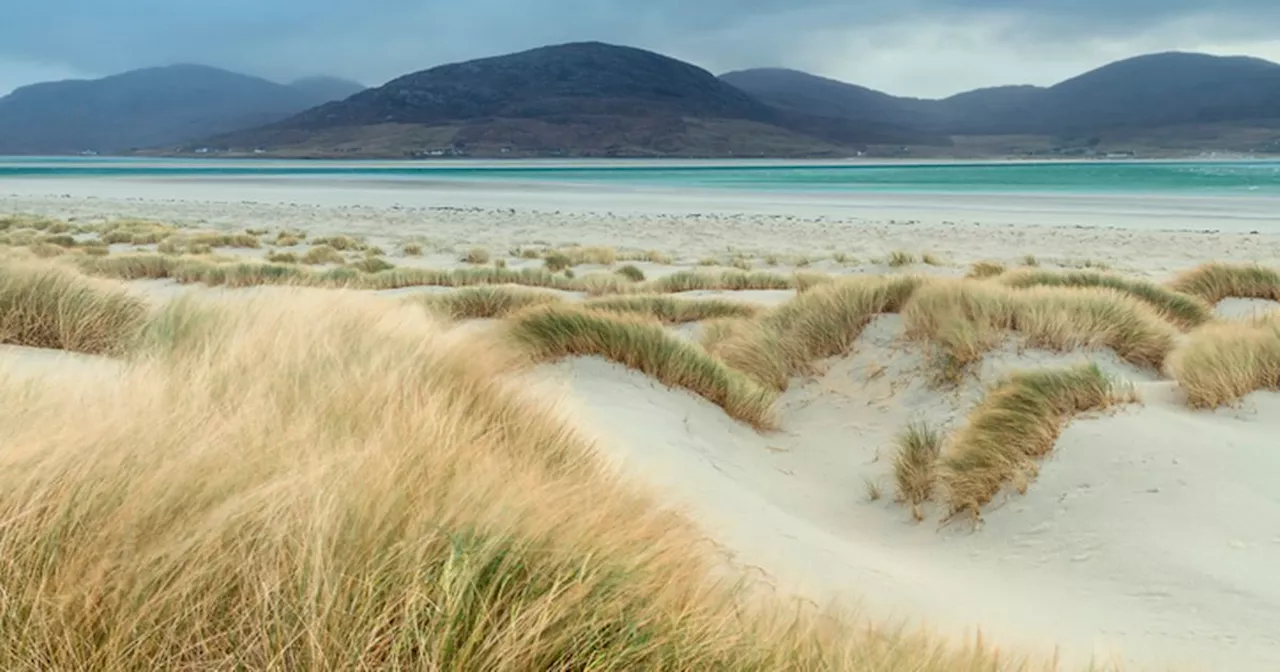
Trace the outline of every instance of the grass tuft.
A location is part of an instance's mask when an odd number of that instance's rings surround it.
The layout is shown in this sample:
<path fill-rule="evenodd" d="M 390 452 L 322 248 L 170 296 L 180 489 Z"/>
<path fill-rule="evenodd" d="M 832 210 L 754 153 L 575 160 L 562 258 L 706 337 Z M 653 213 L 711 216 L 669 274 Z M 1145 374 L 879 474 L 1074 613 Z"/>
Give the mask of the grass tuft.
<path fill-rule="evenodd" d="M 1227 298 L 1254 298 L 1280 301 L 1280 273 L 1275 270 L 1255 265 L 1234 265 L 1219 263 L 1209 263 L 1183 273 L 1170 283 L 1170 289 L 1195 296 L 1211 304 L 1215 304 Z"/>
<path fill-rule="evenodd" d="M 999 345 L 1010 331 L 1022 334 L 1029 346 L 1059 351 L 1070 351 L 1079 348 L 1110 348 L 1121 358 L 1139 367 L 1158 370 L 1174 346 L 1178 331 L 1146 304 L 1127 294 L 1104 287 L 1035 287 L 1019 290 L 988 282 L 969 280 L 935 282 L 917 292 L 903 313 L 907 336 L 939 345 L 943 356 L 945 378 L 953 382 L 971 365 L 979 361 L 987 351 Z"/>
<path fill-rule="evenodd" d="M 1280 391 L 1280 315 L 1273 314 L 1248 322 L 1225 322 L 1206 326 L 1192 333 L 1170 357 L 1168 369 L 1186 395 L 1188 405 L 1194 408 L 1213 409 L 1232 403 L 1255 391 L 1264 390 Z"/>
<path fill-rule="evenodd" d="M 615 273 L 633 282 L 639 283 L 645 281 L 646 277 L 643 271 L 635 265 L 627 264 L 615 269 Z"/>
<path fill-rule="evenodd" d="M 943 436 L 941 432 L 925 423 L 913 423 L 897 437 L 897 450 L 893 462 L 898 501 L 909 506 L 915 520 L 924 520 L 922 505 L 933 497 L 936 478 L 936 465 L 942 450 Z"/>
<path fill-rule="evenodd" d="M 886 262 L 890 267 L 899 267 L 908 266 L 916 263 L 917 259 L 913 254 L 903 251 L 894 251 L 887 257 Z"/>
<path fill-rule="evenodd" d="M 821 284 L 748 323 L 720 324 L 704 333 L 703 346 L 717 357 L 766 386 L 779 390 L 787 389 L 791 377 L 811 374 L 814 361 L 846 353 L 868 322 L 879 313 L 897 312 L 922 282 L 919 278 L 907 276 L 894 278 L 858 277 Z"/>
<path fill-rule="evenodd" d="M 6 264 L 0 267 L 0 343 L 71 351 L 92 354 L 122 354 L 133 344 L 147 314 L 143 303 L 123 290 L 103 287 L 71 271 L 55 267 Z"/>
<path fill-rule="evenodd" d="M 1213 319 L 1213 311 L 1210 305 L 1196 296 L 1171 290 L 1145 280 L 1129 278 L 1114 274 L 1091 271 L 1077 271 L 1057 272 L 1037 270 L 1017 270 L 1002 276 L 1001 280 L 1009 286 L 1021 288 L 1037 286 L 1064 287 L 1101 287 L 1110 288 L 1130 295 L 1148 304 L 1168 320 L 1185 329 L 1197 327 Z"/>
<path fill-rule="evenodd" d="M 767 272 L 747 272 L 736 269 L 726 270 L 719 272 L 682 271 L 655 280 L 648 284 L 651 290 L 660 293 L 676 293 L 693 291 L 792 290 L 795 285 L 794 280 L 790 277 Z"/>
<path fill-rule="evenodd" d="M 552 292 L 516 286 L 490 286 L 465 287 L 456 291 L 434 294 L 426 294 L 413 297 L 408 301 L 422 306 L 430 311 L 445 315 L 454 320 L 503 318 L 529 307 L 561 302 L 560 296 Z"/>
<path fill-rule="evenodd" d="M 1016 373 L 992 390 L 970 416 L 968 424 L 958 433 L 939 463 L 939 483 L 946 494 L 952 515 L 968 512 L 978 517 L 983 505 L 991 501 L 1006 484 L 1012 482 L 1024 483 L 1037 473 L 1037 460 L 1051 452 L 1065 424 L 1076 414 L 1107 408 L 1134 399 L 1131 391 L 1121 389 L 1093 363 L 1066 368 L 1038 370 Z"/>
<path fill-rule="evenodd" d="M 326 244 L 318 244 L 307 251 L 301 258 L 301 263 L 308 265 L 320 265 L 329 264 L 340 265 L 345 263 L 345 259 L 336 248 Z"/>
<path fill-rule="evenodd" d="M 598 311 L 649 316 L 668 324 L 679 324 L 724 318 L 753 317 L 760 313 L 760 307 L 740 302 L 712 299 L 685 299 L 663 295 L 626 295 L 591 299 L 583 303 L 584 308 Z"/>
<path fill-rule="evenodd" d="M 968 277 L 977 279 L 988 278 L 998 276 L 1006 272 L 1006 266 L 997 262 L 983 261 L 972 263 Z"/>
<path fill-rule="evenodd" d="M 462 259 L 466 263 L 474 265 L 484 265 L 490 262 L 491 256 L 488 249 L 481 247 L 473 247 L 466 252 Z"/>
<path fill-rule="evenodd" d="M 773 403 L 775 394 L 709 356 L 700 348 L 669 334 L 658 323 L 623 318 L 565 306 L 543 306 L 514 316 L 510 331 L 514 338 L 542 359 L 556 359 L 572 356 L 599 356 L 650 376 L 669 386 L 684 388 L 723 408 L 728 415 L 760 429 L 773 428 Z"/>

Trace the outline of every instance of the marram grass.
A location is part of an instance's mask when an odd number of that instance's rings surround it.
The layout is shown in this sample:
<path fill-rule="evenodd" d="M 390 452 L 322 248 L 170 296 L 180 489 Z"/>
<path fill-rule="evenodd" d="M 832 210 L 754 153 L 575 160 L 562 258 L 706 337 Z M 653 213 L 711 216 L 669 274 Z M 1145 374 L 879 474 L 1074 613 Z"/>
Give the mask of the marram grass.
<path fill-rule="evenodd" d="M 845 354 L 870 320 L 878 314 L 898 311 L 923 281 L 909 275 L 888 278 L 861 276 L 819 284 L 753 321 L 718 325 L 704 333 L 703 344 L 707 350 L 730 366 L 745 373 L 763 385 L 779 390 L 786 390 L 792 377 L 811 373 L 814 361 Z"/>
<path fill-rule="evenodd" d="M 1280 271 L 1256 265 L 1235 265 L 1220 263 L 1209 263 L 1181 274 L 1170 283 L 1170 289 L 1195 296 L 1213 305 L 1226 298 L 1256 298 L 1280 301 Z"/>
<path fill-rule="evenodd" d="M 959 280 L 933 283 L 918 291 L 903 311 L 907 335 L 939 346 L 947 364 L 948 378 L 959 374 L 1004 340 L 1011 331 L 1021 334 L 1029 346 L 1059 351 L 1070 351 L 1080 348 L 1109 348 L 1134 366 L 1159 370 L 1174 345 L 1179 332 L 1148 304 L 1126 293 L 1103 287 L 1042 286 L 1016 290 L 989 281 Z"/>
<path fill-rule="evenodd" d="M 65 350 L 90 354 L 122 354 L 130 349 L 146 317 L 146 308 L 142 302 L 122 289 L 78 275 L 69 270 L 45 265 L 6 264 L 0 266 L 0 343 Z"/>
<path fill-rule="evenodd" d="M 1010 272 L 1001 277 L 1001 281 L 1008 286 L 1022 288 L 1039 286 L 1062 287 L 1099 287 L 1110 288 L 1130 295 L 1146 303 L 1171 322 L 1184 329 L 1197 327 L 1210 321 L 1214 317 L 1212 308 L 1207 302 L 1196 296 L 1172 290 L 1149 281 L 1094 271 L 1071 271 L 1059 272 L 1026 269 Z"/>
<path fill-rule="evenodd" d="M 1134 399 L 1133 391 L 1120 387 L 1092 363 L 1067 368 L 1031 370 L 1014 374 L 993 389 L 971 414 L 967 425 L 959 431 L 943 454 L 938 467 L 939 487 L 946 496 L 952 515 L 968 512 L 975 516 L 1008 484 L 1013 483 L 1025 491 L 1025 483 L 1035 475 L 1039 458 L 1051 452 L 1066 423 L 1076 414 L 1102 409 Z"/>
<path fill-rule="evenodd" d="M 1186 395 L 1188 405 L 1194 408 L 1214 409 L 1234 402 L 1253 392 L 1261 390 L 1280 390 L 1280 314 L 1274 314 L 1248 322 L 1225 322 L 1209 325 L 1194 332 L 1171 354 L 1168 369 Z"/>
<path fill-rule="evenodd" d="M 669 334 L 660 324 L 567 306 L 549 305 L 522 312 L 511 319 L 510 334 L 539 359 L 557 359 L 570 356 L 599 356 L 650 376 L 672 387 L 684 388 L 723 408 L 728 415 L 761 429 L 772 428 L 774 421 L 773 410 L 774 392 L 762 387 L 746 376 L 711 357 L 699 347 Z"/>

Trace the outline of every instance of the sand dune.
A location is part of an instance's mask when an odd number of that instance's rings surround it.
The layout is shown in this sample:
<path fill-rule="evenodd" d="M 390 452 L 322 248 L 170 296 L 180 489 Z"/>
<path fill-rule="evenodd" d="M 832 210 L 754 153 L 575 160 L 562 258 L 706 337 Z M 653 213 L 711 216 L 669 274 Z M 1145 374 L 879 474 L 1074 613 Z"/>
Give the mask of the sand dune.
<path fill-rule="evenodd" d="M 578 359 L 547 368 L 545 375 L 562 383 L 581 416 L 624 467 L 664 487 L 744 564 L 754 565 L 818 600 L 838 593 L 860 599 L 870 613 L 923 621 L 950 631 L 981 628 L 1001 643 L 1060 643 L 1065 661 L 1121 656 L 1132 665 L 1189 666 L 1193 669 L 1271 669 L 1280 664 L 1280 634 L 1272 627 L 1280 606 L 1280 579 L 1272 569 L 1280 562 L 1280 501 L 1272 485 L 1280 464 L 1275 438 L 1280 430 L 1280 393 L 1257 393 L 1238 411 L 1190 413 L 1171 383 L 1154 381 L 1107 353 L 1056 354 L 1008 349 L 986 360 L 981 378 L 952 393 L 938 393 L 925 386 L 920 354 L 899 340 L 898 317 L 886 316 L 867 329 L 850 358 L 829 362 L 826 374 L 794 386 L 781 400 L 782 430 L 762 436 L 727 418 L 718 407 L 602 360 Z M 889 458 L 894 436 L 910 419 L 924 417 L 956 426 L 980 397 L 983 384 L 1014 368 L 1077 360 L 1089 355 L 1137 384 L 1144 402 L 1106 416 L 1078 420 L 1069 427 L 1025 496 L 1011 495 L 986 512 L 980 531 L 960 522 L 939 527 L 937 514 L 918 525 L 892 500 Z M 866 481 L 884 484 L 885 500 L 868 502 Z"/>
<path fill-rule="evenodd" d="M 1106 349 L 1053 352 L 1033 348 L 1014 334 L 970 368 L 954 387 L 936 385 L 933 353 L 905 335 L 902 316 L 874 316 L 844 356 L 817 362 L 817 374 L 793 380 L 776 402 L 778 430 L 758 432 L 705 399 L 602 359 L 580 356 L 537 366 L 530 382 L 544 396 L 560 396 L 626 478 L 656 486 L 738 565 L 757 568 L 781 593 L 860 604 L 868 617 L 928 625 L 949 636 L 980 631 L 1004 647 L 1039 652 L 1056 645 L 1068 665 L 1115 658 L 1131 669 L 1280 670 L 1280 499 L 1280 392 L 1257 392 L 1219 411 L 1192 411 L 1167 367 L 1139 368 Z M 959 278 L 982 260 L 1046 270 L 1111 268 L 1160 283 L 1205 261 L 1278 263 L 1280 232 L 1250 233 L 1273 215 L 1256 200 L 1199 199 L 1172 221 L 1179 203 L 1023 198 L 1010 203 L 956 196 L 902 204 L 889 198 L 817 202 L 798 210 L 793 200 L 748 199 L 740 208 L 687 213 L 713 200 L 623 194 L 617 212 L 588 208 L 610 194 L 580 195 L 562 210 L 543 207 L 566 194 L 500 194 L 514 209 L 437 207 L 462 199 L 483 200 L 481 189 L 460 194 L 366 186 L 329 192 L 277 183 L 205 185 L 112 184 L 73 181 L 4 185 L 18 195 L 1 200 L 4 209 L 92 221 L 133 216 L 230 231 L 252 226 L 358 236 L 403 269 L 492 269 L 462 262 L 459 254 L 476 245 L 490 247 L 501 269 L 544 269 L 544 258 L 525 258 L 520 248 L 601 245 L 671 257 L 671 262 L 631 260 L 645 279 L 617 290 L 649 293 L 675 273 L 760 272 L 794 289 L 704 290 L 675 293 L 682 299 L 724 299 L 774 310 L 805 290 L 796 272 L 845 277 L 891 274 Z M 1024 493 L 1011 489 L 982 510 L 981 521 L 947 520 L 942 504 L 926 503 L 923 523 L 894 500 L 893 463 L 896 436 L 913 421 L 924 420 L 949 433 L 962 428 L 994 383 L 1014 371 L 1088 361 L 1132 387 L 1141 401 L 1072 419 Z M 0 375 L 16 380 L 50 376 L 109 376 L 121 369 L 117 361 L 31 348 L 0 346 Z M 279 291 L 282 302 L 302 295 L 269 287 L 214 287 L 143 277 L 123 284 L 153 310 L 186 293 L 239 299 Z M 1164 324 L 1167 344 L 1193 339 L 1191 329 L 1215 318 L 1219 326 L 1280 310 L 1280 301 L 1236 297 L 1199 303 L 1200 320 L 1189 325 Z M 619 282 L 612 263 L 586 262 L 556 276 L 555 305 L 571 312 L 594 298 L 584 276 Z M 427 303 L 457 289 L 429 286 L 377 288 L 360 289 L 367 301 Z M 458 322 L 453 337 L 501 337 L 509 321 L 489 317 Z M 686 351 L 702 335 L 705 323 L 691 322 L 648 331 L 679 336 Z M 278 249 L 218 249 L 218 264 L 261 258 Z M 158 251 L 153 242 L 113 246 L 109 259 Z M 423 257 L 400 252 L 410 241 L 428 248 Z M 366 253 L 353 248 L 344 260 L 354 266 Z M 345 265 L 302 267 L 311 274 Z M 311 242 L 286 246 L 302 254 Z"/>

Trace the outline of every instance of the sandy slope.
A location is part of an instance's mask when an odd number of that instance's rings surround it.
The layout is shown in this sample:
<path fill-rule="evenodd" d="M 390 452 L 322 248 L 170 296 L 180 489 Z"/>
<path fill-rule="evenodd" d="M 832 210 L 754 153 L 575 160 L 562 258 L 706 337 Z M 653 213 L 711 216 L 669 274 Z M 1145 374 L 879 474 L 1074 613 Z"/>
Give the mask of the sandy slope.
<path fill-rule="evenodd" d="M 1280 394 L 1255 394 L 1241 410 L 1216 414 L 1188 412 L 1170 384 L 1133 370 L 1106 353 L 1092 353 L 1109 369 L 1136 382 L 1146 402 L 1105 417 L 1079 420 L 1068 429 L 1026 496 L 1012 496 L 987 512 L 980 530 L 961 523 L 939 527 L 937 513 L 918 525 L 892 499 L 890 452 L 894 433 L 917 416 L 955 424 L 981 395 L 982 381 L 970 381 L 958 392 L 940 396 L 922 383 L 920 354 L 897 340 L 898 318 L 882 317 L 863 335 L 853 357 L 832 363 L 825 375 L 796 386 L 782 399 L 783 430 L 763 437 L 727 419 L 717 407 L 601 360 L 581 359 L 549 368 L 547 376 L 564 384 L 580 415 L 621 463 L 672 493 L 741 561 L 776 577 L 780 585 L 823 601 L 839 594 L 862 599 L 868 614 L 918 619 L 956 634 L 980 626 L 998 641 L 1041 650 L 1056 643 L 1070 662 L 1122 651 L 1132 665 L 1190 665 L 1192 669 L 1265 670 L 1280 667 L 1280 524 L 1280 497 L 1273 483 L 1280 472 Z M 1011 368 L 1080 358 L 1011 350 L 988 359 L 983 378 L 990 381 Z M 868 502 L 865 481 L 883 483 L 886 499 Z"/>

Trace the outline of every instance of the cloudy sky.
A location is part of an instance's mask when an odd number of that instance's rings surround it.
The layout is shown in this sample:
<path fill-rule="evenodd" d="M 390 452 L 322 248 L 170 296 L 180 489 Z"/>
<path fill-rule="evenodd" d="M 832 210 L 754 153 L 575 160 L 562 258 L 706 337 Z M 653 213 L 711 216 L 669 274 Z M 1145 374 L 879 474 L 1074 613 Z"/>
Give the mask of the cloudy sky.
<path fill-rule="evenodd" d="M 1049 84 L 1118 58 L 1155 51 L 1185 50 L 1254 55 L 1280 62 L 1280 3 L 1275 0 L 35 0 L 6 0 L 0 19 L 0 93 L 33 81 L 106 75 L 134 68 L 182 62 L 212 65 L 282 80 L 314 74 L 333 74 L 375 85 L 405 73 L 444 63 L 566 41 L 600 40 L 647 48 L 692 61 L 715 72 L 763 65 L 797 68 L 903 95 L 940 96 L 982 86 L 1016 83 Z"/>

